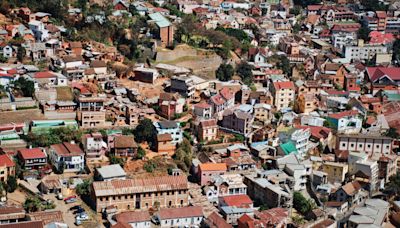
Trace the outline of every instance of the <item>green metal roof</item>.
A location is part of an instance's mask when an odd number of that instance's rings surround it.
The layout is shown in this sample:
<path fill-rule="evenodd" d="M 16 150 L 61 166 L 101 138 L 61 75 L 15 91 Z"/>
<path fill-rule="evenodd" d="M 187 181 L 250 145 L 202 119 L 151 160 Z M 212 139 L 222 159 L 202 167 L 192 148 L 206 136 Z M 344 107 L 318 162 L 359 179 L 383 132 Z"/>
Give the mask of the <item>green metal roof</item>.
<path fill-rule="evenodd" d="M 163 27 L 167 27 L 171 25 L 170 21 L 163 16 L 162 14 L 158 13 L 152 13 L 154 14 L 149 14 L 149 17 L 153 20 L 154 20 L 158 27 L 162 28 Z"/>
<path fill-rule="evenodd" d="M 295 146 L 292 142 L 286 142 L 288 143 L 281 144 L 279 145 L 285 154 L 286 155 L 290 154 L 294 152 L 295 153 L 297 153 L 297 150 Z"/>

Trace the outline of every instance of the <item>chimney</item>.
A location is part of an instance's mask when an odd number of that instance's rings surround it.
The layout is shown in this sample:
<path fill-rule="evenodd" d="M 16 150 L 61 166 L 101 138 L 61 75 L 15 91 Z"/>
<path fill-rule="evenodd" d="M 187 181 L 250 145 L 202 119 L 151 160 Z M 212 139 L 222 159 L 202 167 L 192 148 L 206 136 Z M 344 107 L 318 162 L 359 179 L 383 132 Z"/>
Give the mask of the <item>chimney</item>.
<path fill-rule="evenodd" d="M 358 47 L 363 47 L 364 45 L 364 40 L 362 39 L 358 39 Z"/>

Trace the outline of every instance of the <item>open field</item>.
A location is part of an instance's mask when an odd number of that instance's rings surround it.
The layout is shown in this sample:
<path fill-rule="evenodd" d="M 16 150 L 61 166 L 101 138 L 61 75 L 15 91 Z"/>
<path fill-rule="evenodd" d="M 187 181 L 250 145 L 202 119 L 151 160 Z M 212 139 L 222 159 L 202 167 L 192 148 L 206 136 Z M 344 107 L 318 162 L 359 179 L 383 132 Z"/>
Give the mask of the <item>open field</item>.
<path fill-rule="evenodd" d="M 45 116 L 41 113 L 39 109 L 30 109 L 26 110 L 12 111 L 0 112 L 0 125 L 5 124 L 13 123 L 17 123 L 28 122 L 32 120 L 46 120 Z"/>

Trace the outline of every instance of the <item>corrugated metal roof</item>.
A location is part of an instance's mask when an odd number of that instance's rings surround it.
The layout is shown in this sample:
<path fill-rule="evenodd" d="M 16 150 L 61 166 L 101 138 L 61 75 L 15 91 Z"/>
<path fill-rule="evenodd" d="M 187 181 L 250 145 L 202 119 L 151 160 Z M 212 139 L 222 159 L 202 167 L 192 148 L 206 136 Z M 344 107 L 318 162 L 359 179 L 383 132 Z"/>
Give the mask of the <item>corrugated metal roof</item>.
<path fill-rule="evenodd" d="M 153 20 L 154 20 L 158 27 L 163 28 L 161 27 L 166 27 L 171 26 L 171 24 L 168 19 L 165 18 L 162 14 L 158 13 L 152 13 L 154 14 L 149 14 L 149 17 Z"/>

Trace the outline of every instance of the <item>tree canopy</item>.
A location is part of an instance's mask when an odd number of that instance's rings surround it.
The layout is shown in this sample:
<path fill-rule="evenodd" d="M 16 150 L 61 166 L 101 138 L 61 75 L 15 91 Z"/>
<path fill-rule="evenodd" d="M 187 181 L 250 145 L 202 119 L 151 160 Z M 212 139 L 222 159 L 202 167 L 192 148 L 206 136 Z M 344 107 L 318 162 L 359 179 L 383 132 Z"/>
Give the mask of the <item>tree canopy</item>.
<path fill-rule="evenodd" d="M 138 125 L 134 131 L 134 134 L 136 142 L 143 142 L 147 141 L 149 143 L 153 143 L 155 140 L 156 134 L 156 130 L 151 120 L 146 118 L 147 119 L 144 119 L 140 120 Z"/>
<path fill-rule="evenodd" d="M 223 81 L 227 81 L 231 80 L 233 75 L 234 75 L 234 68 L 231 66 L 233 65 L 222 63 L 216 71 L 216 76 L 219 80 Z"/>
<path fill-rule="evenodd" d="M 253 72 L 252 74 L 253 67 L 246 62 L 244 60 L 237 65 L 236 71 L 237 73 L 245 84 L 249 85 L 252 83 L 253 77 Z"/>
<path fill-rule="evenodd" d="M 304 215 L 305 215 L 310 212 L 315 208 L 315 204 L 311 199 L 307 199 L 299 192 L 294 192 L 293 199 L 293 207 L 299 212 Z"/>
<path fill-rule="evenodd" d="M 16 89 L 22 92 L 25 97 L 32 97 L 35 91 L 34 84 L 35 83 L 31 80 L 27 79 L 23 77 L 19 77 L 16 81 L 13 82 L 13 86 L 15 90 Z"/>

